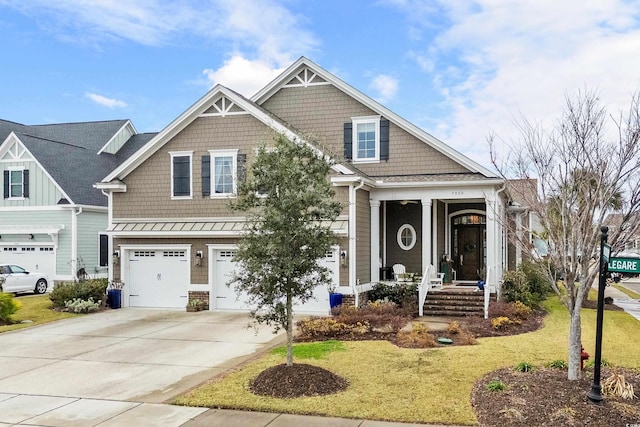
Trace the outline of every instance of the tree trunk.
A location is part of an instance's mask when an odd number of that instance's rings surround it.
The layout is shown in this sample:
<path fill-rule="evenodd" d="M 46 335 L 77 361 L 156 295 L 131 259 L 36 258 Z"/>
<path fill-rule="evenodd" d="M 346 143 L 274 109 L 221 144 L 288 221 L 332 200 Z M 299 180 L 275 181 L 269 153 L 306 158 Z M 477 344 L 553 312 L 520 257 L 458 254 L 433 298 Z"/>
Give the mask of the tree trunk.
<path fill-rule="evenodd" d="M 287 322 L 287 341 L 286 364 L 288 366 L 293 366 L 293 322 L 292 301 L 292 297 L 291 292 L 287 292 L 286 308 Z"/>
<path fill-rule="evenodd" d="M 580 305 L 576 305 L 570 312 L 570 320 L 568 366 L 568 380 L 578 380 L 581 376 L 580 364 L 581 348 L 581 316 Z"/>

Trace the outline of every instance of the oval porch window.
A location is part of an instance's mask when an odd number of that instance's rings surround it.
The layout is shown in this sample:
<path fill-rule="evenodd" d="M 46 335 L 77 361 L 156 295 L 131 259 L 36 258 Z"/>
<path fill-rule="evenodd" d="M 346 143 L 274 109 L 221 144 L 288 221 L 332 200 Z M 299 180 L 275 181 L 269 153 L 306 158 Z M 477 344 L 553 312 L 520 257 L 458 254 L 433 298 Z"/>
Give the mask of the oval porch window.
<path fill-rule="evenodd" d="M 403 224 L 399 229 L 397 233 L 397 242 L 401 249 L 406 250 L 411 250 L 414 246 L 416 242 L 416 232 L 413 226 L 409 224 Z"/>

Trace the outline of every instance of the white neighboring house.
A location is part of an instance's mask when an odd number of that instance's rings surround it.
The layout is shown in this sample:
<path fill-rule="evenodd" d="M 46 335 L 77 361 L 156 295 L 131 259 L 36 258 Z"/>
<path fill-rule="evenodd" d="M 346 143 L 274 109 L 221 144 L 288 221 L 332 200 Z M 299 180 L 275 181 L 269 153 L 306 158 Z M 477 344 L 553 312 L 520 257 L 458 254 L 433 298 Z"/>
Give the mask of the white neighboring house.
<path fill-rule="evenodd" d="M 27 270 L 44 274 L 53 282 L 75 279 L 84 272 L 90 277 L 108 277 L 108 239 L 105 233 L 108 222 L 107 197 L 91 185 L 119 165 L 151 138 L 154 134 L 139 134 L 129 120 L 124 120 L 38 125 L 31 126 L 0 120 L 0 166 L 2 173 L 3 197 L 0 203 L 0 264 L 18 264 Z"/>

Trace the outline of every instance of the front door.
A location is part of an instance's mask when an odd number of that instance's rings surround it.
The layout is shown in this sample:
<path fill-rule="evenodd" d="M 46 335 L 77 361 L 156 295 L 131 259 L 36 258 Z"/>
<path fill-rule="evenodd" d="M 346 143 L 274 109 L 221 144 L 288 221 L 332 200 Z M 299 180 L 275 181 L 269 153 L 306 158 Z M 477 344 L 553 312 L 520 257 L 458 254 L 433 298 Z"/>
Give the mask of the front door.
<path fill-rule="evenodd" d="M 452 225 L 452 244 L 453 266 L 457 273 L 455 279 L 463 281 L 477 281 L 481 279 L 485 280 L 484 273 L 486 236 L 486 216 L 479 214 L 464 214 L 453 218 Z"/>

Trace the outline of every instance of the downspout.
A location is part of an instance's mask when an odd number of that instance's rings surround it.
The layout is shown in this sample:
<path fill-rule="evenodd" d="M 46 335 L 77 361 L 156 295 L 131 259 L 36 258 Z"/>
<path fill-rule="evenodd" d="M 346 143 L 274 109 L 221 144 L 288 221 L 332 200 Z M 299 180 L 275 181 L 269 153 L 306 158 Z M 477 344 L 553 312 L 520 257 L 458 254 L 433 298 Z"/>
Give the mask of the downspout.
<path fill-rule="evenodd" d="M 357 241 L 356 236 L 356 226 L 357 202 L 356 198 L 358 190 L 364 186 L 364 180 L 360 177 L 360 182 L 356 187 L 352 184 L 349 185 L 349 257 L 348 255 L 349 263 L 349 285 L 354 295 L 354 303 L 357 308 L 359 305 L 359 296 L 357 287 L 356 264 L 356 245 Z"/>
<path fill-rule="evenodd" d="M 76 207 L 72 207 L 72 234 L 71 257 L 71 261 L 72 277 L 74 281 L 77 281 L 77 269 L 78 247 L 78 241 L 77 243 L 78 235 L 78 222 L 77 217 L 82 213 L 83 209 L 82 207 L 78 207 L 76 212 Z"/>

